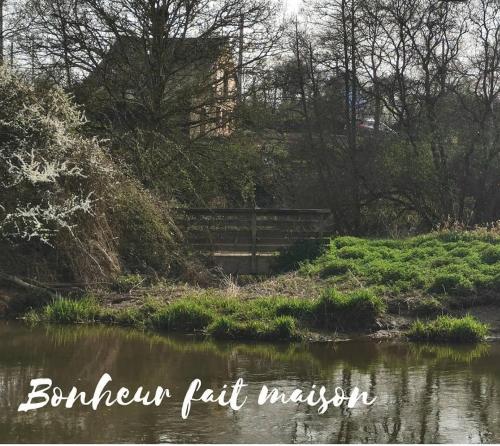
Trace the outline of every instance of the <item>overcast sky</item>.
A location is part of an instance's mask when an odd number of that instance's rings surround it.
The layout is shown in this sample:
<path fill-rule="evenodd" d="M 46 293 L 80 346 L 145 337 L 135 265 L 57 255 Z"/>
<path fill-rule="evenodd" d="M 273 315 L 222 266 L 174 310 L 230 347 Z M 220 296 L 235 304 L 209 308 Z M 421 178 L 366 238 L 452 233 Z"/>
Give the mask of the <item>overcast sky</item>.
<path fill-rule="evenodd" d="M 296 13 L 300 7 L 302 3 L 302 0 L 285 0 L 286 9 L 288 13 Z"/>

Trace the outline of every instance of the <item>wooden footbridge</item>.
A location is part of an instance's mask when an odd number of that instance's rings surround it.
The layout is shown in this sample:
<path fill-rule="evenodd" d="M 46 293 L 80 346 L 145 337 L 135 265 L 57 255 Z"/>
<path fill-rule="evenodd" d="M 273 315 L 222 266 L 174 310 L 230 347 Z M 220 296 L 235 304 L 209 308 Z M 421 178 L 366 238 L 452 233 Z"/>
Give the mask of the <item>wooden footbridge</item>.
<path fill-rule="evenodd" d="M 324 209 L 211 209 L 189 208 L 187 209 L 178 209 L 178 220 L 188 243 L 193 250 L 213 256 L 214 263 L 222 268 L 227 274 L 264 274 L 269 272 L 275 256 L 298 241 L 322 239 L 332 234 L 331 215 L 330 210 Z"/>

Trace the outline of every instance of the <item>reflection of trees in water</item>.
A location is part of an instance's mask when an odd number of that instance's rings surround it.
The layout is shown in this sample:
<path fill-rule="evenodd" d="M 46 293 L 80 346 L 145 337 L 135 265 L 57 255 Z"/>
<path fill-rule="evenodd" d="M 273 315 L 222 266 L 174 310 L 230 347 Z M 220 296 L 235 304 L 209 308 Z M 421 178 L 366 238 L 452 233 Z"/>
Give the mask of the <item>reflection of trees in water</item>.
<path fill-rule="evenodd" d="M 493 403 L 499 399 L 497 383 L 490 381 L 482 376 L 474 376 L 469 383 L 472 396 L 470 409 L 479 414 L 480 423 L 479 438 L 482 443 L 497 442 L 500 437 L 498 429 L 498 416 L 499 406 Z M 495 433 L 495 426 L 497 430 Z"/>
<path fill-rule="evenodd" d="M 61 327 L 32 330 L 17 326 L 0 329 L 0 441 L 140 441 L 145 442 L 174 441 L 232 442 L 236 441 L 315 442 L 407 442 L 492 441 L 500 439 L 499 346 L 480 346 L 474 349 L 396 344 L 349 343 L 329 346 L 274 344 L 265 345 L 203 342 L 192 339 L 179 339 L 101 327 Z M 15 412 L 17 405 L 28 395 L 30 378 L 43 376 L 49 377 L 66 389 L 75 384 L 82 390 L 93 389 L 99 377 L 106 372 L 112 373 L 116 386 L 155 388 L 158 384 L 170 388 L 175 397 L 159 408 L 132 406 L 125 408 L 102 408 L 96 412 L 85 409 L 51 409 L 25 414 Z M 269 406 L 258 407 L 253 403 L 262 383 L 289 391 L 298 387 L 308 390 L 313 384 L 324 385 L 333 392 L 335 386 L 340 386 L 347 392 L 356 386 L 379 399 L 373 407 L 333 408 L 320 417 L 316 409 L 305 405 Z M 180 420 L 180 404 L 187 386 L 192 379 L 201 378 L 204 385 L 216 389 L 241 377 L 251 384 L 249 403 L 238 413 L 213 405 L 195 405 L 188 423 Z"/>

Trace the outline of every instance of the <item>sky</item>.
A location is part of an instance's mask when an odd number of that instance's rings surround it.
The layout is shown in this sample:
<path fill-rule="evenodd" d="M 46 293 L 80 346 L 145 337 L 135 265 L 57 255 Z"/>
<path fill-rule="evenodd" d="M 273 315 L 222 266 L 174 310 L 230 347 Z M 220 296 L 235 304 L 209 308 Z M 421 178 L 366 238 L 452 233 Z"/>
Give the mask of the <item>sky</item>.
<path fill-rule="evenodd" d="M 285 6 L 287 13 L 290 13 L 294 14 L 294 13 L 298 12 L 299 9 L 302 3 L 302 0 L 285 0 Z"/>

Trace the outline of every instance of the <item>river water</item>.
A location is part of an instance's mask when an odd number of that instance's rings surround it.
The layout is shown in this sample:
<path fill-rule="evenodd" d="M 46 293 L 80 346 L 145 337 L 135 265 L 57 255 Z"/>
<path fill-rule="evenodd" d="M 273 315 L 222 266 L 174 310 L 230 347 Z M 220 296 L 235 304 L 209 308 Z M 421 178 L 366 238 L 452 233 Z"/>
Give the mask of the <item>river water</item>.
<path fill-rule="evenodd" d="M 345 443 L 352 442 L 459 443 L 500 442 L 500 343 L 466 348 L 419 346 L 397 343 L 362 341 L 315 345 L 217 343 L 186 337 L 170 337 L 107 327 L 43 327 L 31 328 L 15 323 L 0 323 L 0 442 L 128 442 L 289 443 L 300 442 Z M 172 396 L 159 407 L 145 407 L 141 405 L 101 407 L 96 411 L 77 405 L 71 409 L 47 407 L 25 413 L 17 412 L 19 404 L 26 401 L 32 378 L 51 378 L 55 385 L 68 390 L 73 386 L 92 392 L 103 373 L 109 373 L 117 387 L 155 389 L 159 384 L 170 389 Z M 298 388 L 309 390 L 313 384 L 333 389 L 338 386 L 348 390 L 355 386 L 377 398 L 372 406 L 330 408 L 324 415 L 318 415 L 317 409 L 303 404 L 257 405 L 257 395 L 263 385 L 289 391 Z M 191 380 L 201 378 L 203 387 L 218 389 L 242 377 L 249 386 L 243 390 L 248 402 L 239 412 L 214 404 L 194 403 L 189 418 L 184 421 L 181 416 L 182 400 Z"/>

